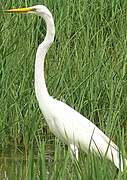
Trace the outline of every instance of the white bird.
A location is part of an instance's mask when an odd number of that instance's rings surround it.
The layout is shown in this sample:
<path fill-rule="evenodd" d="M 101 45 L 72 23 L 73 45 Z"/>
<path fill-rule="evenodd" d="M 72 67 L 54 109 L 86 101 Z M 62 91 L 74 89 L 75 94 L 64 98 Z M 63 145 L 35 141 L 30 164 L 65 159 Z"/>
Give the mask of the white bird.
<path fill-rule="evenodd" d="M 50 96 L 47 89 L 45 82 L 44 73 L 44 62 L 45 56 L 47 52 L 54 40 L 55 33 L 55 29 L 54 22 L 52 15 L 48 8 L 42 5 L 38 5 L 30 7 L 6 10 L 4 12 L 17 13 L 15 12 L 22 13 L 34 13 L 37 15 L 42 17 L 46 23 L 47 29 L 46 35 L 44 40 L 39 46 L 37 50 L 35 64 L 35 90 L 37 101 L 38 99 L 39 106 L 45 118 L 52 133 L 56 136 L 62 141 L 69 145 L 72 151 L 75 155 L 78 160 L 78 150 L 80 147 L 83 151 L 88 152 L 89 150 L 97 154 L 101 157 L 105 157 L 114 163 L 117 168 L 123 171 L 125 159 L 123 159 L 121 154 L 117 145 L 112 142 L 110 138 L 109 138 L 94 124 L 75 110 L 63 102 L 57 100 Z"/>

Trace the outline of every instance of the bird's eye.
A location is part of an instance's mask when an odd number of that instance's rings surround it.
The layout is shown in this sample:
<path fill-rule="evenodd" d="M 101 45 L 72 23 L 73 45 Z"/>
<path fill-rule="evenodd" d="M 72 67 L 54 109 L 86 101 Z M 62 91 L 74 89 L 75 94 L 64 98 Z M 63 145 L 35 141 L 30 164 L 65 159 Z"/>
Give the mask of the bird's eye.
<path fill-rule="evenodd" d="M 38 10 L 35 8 L 31 8 L 33 9 L 31 10 L 36 12 Z"/>

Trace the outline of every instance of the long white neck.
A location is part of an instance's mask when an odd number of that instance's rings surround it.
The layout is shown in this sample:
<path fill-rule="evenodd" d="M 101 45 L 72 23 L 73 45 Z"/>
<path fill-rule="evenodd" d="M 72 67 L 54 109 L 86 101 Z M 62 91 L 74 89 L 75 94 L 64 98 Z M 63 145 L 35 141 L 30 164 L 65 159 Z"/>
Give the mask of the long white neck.
<path fill-rule="evenodd" d="M 47 104 L 50 97 L 48 92 L 47 89 L 44 76 L 44 62 L 45 56 L 47 52 L 54 40 L 55 32 L 54 21 L 52 17 L 53 16 L 43 16 L 44 20 L 45 20 L 47 29 L 46 36 L 44 40 L 39 46 L 37 50 L 35 64 L 35 91 L 37 99 L 41 108 L 41 110 L 45 108 L 46 104 Z"/>

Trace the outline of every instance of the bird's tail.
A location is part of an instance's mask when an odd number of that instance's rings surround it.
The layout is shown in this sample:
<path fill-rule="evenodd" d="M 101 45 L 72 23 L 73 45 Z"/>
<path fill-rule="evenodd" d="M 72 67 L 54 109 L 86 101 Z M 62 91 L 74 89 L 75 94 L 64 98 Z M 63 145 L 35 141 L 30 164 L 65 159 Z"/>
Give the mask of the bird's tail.
<path fill-rule="evenodd" d="M 120 170 L 123 171 L 127 166 L 127 159 L 123 156 L 122 156 L 120 151 L 118 147 L 112 142 L 111 142 L 108 149 L 107 154 L 108 155 L 106 155 L 108 159 L 110 159 L 113 163 L 114 161 L 115 166 Z"/>
<path fill-rule="evenodd" d="M 113 160 L 116 167 L 121 171 L 123 171 L 127 166 L 127 159 L 123 158 L 124 157 L 120 155 L 120 156 L 114 159 Z"/>

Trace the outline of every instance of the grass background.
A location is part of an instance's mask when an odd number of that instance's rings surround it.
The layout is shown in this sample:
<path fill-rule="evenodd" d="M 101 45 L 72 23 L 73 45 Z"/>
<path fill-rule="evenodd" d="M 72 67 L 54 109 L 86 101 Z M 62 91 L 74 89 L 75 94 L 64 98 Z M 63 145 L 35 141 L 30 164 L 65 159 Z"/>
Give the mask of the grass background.
<path fill-rule="evenodd" d="M 56 28 L 56 34 L 55 41 L 48 53 L 46 59 L 45 77 L 49 92 L 52 96 L 64 101 L 93 122 L 118 144 L 124 155 L 127 147 L 127 50 L 127 0 L 100 0 L 77 0 L 56 1 L 50 0 L 38 1 L 30 0 L 16 2 L 10 0 L 6 2 L 2 0 L 0 3 L 1 9 L 6 9 L 16 7 L 29 6 L 39 4 L 45 4 L 52 12 L 54 16 Z M 35 97 L 34 86 L 34 67 L 35 55 L 38 44 L 41 42 L 45 35 L 45 25 L 42 19 L 33 15 L 14 15 L 1 13 L 0 24 L 0 120 L 0 175 L 2 179 L 7 177 L 10 179 L 42 179 L 93 179 L 97 180 L 101 179 L 126 179 L 126 172 L 116 174 L 116 169 L 113 164 L 106 160 L 101 160 L 93 155 L 80 152 L 79 162 L 72 162 L 70 154 L 66 146 L 60 142 L 51 134 L 43 117 L 40 111 Z"/>

